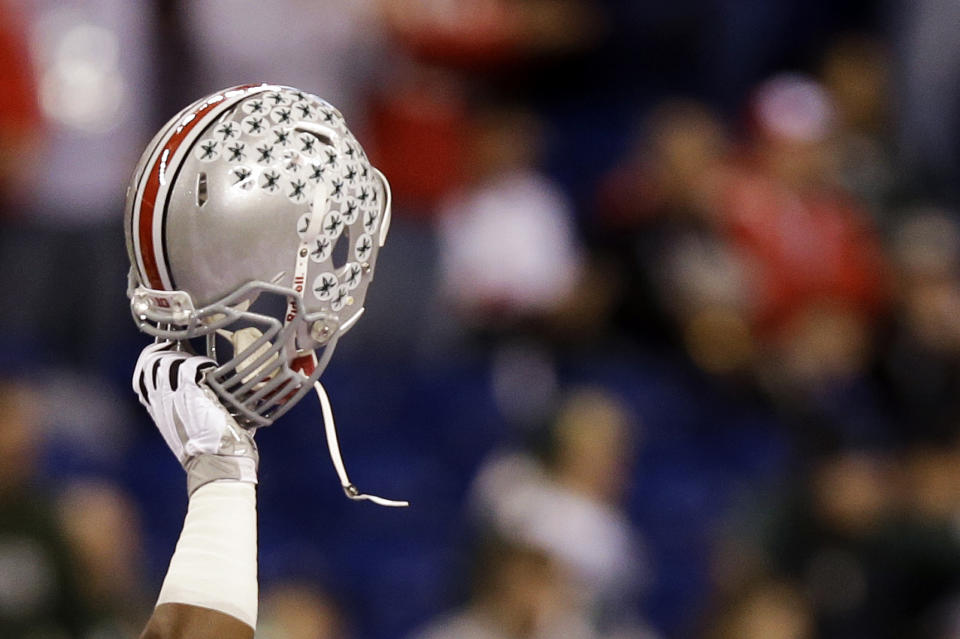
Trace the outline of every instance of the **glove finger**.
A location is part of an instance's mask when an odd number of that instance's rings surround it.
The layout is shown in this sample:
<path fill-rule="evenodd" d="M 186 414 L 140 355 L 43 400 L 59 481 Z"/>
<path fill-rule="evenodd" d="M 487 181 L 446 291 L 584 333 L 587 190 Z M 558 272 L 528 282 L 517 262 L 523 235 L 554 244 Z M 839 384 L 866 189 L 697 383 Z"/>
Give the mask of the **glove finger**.
<path fill-rule="evenodd" d="M 185 458 L 184 451 L 190 436 L 183 426 L 183 422 L 177 418 L 175 407 L 176 392 L 175 388 L 179 386 L 178 371 L 183 362 L 191 356 L 179 351 L 157 350 L 151 358 L 147 358 L 142 375 L 155 422 L 173 452 L 182 462 Z"/>
<path fill-rule="evenodd" d="M 204 371 L 216 366 L 216 362 L 208 357 L 202 356 L 194 356 L 178 364 L 175 376 L 171 368 L 171 381 L 176 377 L 178 391 L 173 394 L 174 407 L 179 420 L 184 426 L 188 439 L 187 454 L 216 453 L 232 418 L 215 396 L 202 382 Z"/>
<path fill-rule="evenodd" d="M 169 426 L 159 428 L 160 433 L 170 449 L 180 462 L 183 464 L 187 457 L 185 453 L 187 439 L 185 431 L 173 416 L 172 409 L 169 416 L 167 417 Z"/>
<path fill-rule="evenodd" d="M 192 356 L 179 351 L 159 353 L 152 365 L 148 366 L 145 372 L 146 385 L 148 389 L 165 395 L 176 391 L 179 386 L 179 369 L 185 360 Z"/>
<path fill-rule="evenodd" d="M 141 352 L 135 365 L 132 380 L 132 388 L 145 406 L 148 402 L 148 388 L 146 384 L 144 372 L 149 368 L 151 363 L 155 360 L 155 355 L 157 351 L 169 348 L 170 341 L 164 341 L 151 344 L 144 348 Z"/>
<path fill-rule="evenodd" d="M 171 396 L 174 409 L 179 424 L 183 424 L 188 440 L 205 440 L 218 441 L 224 427 L 215 419 L 212 423 L 207 416 L 209 412 L 216 418 L 217 414 L 227 412 L 217 403 L 210 412 L 204 404 L 214 404 L 212 398 L 208 397 L 200 383 L 202 376 L 201 367 L 208 368 L 217 364 L 209 358 L 201 356 L 194 356 L 174 363 L 169 368 L 169 384 L 173 392 Z M 209 433 L 211 427 L 215 428 L 217 436 L 211 437 Z"/>
<path fill-rule="evenodd" d="M 185 384 L 173 397 L 176 412 L 188 435 L 187 454 L 192 455 L 206 453 L 218 453 L 226 440 L 231 440 L 237 437 L 234 430 L 230 428 L 233 419 L 215 397 L 209 389 L 192 384 Z"/>
<path fill-rule="evenodd" d="M 182 428 L 178 426 L 174 417 L 172 395 L 169 390 L 169 372 L 171 365 L 184 359 L 186 355 L 178 351 L 169 350 L 175 346 L 169 342 L 162 342 L 146 348 L 138 361 L 138 384 L 140 392 L 147 400 L 147 409 L 168 446 L 182 464 L 185 460 L 184 450 L 186 435 Z"/>
<path fill-rule="evenodd" d="M 168 367 L 170 361 L 187 357 L 184 352 L 169 350 L 176 346 L 171 342 L 160 342 L 146 347 L 141 354 L 135 367 L 133 383 L 135 392 L 145 395 L 147 401 L 151 402 L 161 380 L 160 370 L 166 360 Z"/>
<path fill-rule="evenodd" d="M 211 358 L 204 356 L 193 356 L 188 359 L 179 367 L 177 377 L 178 384 L 191 384 L 195 386 L 200 386 L 205 372 L 209 369 L 217 366 L 217 363 Z"/>
<path fill-rule="evenodd" d="M 167 361 L 165 366 L 161 366 L 161 370 L 164 377 L 163 381 L 164 387 L 175 393 L 183 385 L 199 386 L 203 376 L 201 369 L 205 370 L 212 367 L 216 367 L 216 362 L 207 356 L 187 355 L 183 353 L 178 353 L 181 357 Z"/>

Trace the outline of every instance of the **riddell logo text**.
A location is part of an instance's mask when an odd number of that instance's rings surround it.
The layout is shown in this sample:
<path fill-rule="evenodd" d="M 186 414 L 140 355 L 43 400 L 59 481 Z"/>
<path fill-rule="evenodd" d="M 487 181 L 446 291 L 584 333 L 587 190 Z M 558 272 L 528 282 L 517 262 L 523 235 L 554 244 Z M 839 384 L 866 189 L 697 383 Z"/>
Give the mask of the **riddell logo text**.
<path fill-rule="evenodd" d="M 292 300 L 288 302 L 288 308 L 285 319 L 286 322 L 291 322 L 296 316 L 296 303 Z M 299 294 L 303 293 L 305 277 L 301 276 L 295 276 L 293 289 Z"/>

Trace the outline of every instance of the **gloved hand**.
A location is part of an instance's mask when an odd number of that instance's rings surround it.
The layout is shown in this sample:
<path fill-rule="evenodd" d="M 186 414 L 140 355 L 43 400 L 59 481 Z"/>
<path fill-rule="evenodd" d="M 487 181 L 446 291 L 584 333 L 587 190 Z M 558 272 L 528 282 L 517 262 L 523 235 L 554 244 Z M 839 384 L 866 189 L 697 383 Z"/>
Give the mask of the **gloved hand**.
<path fill-rule="evenodd" d="M 170 341 L 148 345 L 142 352 L 135 367 L 132 383 L 134 390 L 152 418 L 167 444 L 187 472 L 188 495 L 208 482 L 226 479 L 257 483 L 258 452 L 253 437 L 253 431 L 241 427 L 219 402 L 215 395 L 203 382 L 203 372 L 217 365 L 212 359 L 176 350 L 176 345 Z"/>

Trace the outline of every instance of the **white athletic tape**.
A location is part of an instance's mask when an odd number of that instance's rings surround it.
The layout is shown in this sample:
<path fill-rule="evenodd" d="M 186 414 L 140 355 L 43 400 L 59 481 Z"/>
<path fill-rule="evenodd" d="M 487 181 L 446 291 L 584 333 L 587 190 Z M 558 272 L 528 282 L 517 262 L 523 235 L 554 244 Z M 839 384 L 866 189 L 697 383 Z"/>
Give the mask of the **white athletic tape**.
<path fill-rule="evenodd" d="M 203 485 L 192 494 L 183 528 L 156 605 L 167 603 L 187 604 L 215 610 L 231 616 L 256 629 L 258 609 L 256 499 L 254 484 L 244 482 L 222 480 Z"/>

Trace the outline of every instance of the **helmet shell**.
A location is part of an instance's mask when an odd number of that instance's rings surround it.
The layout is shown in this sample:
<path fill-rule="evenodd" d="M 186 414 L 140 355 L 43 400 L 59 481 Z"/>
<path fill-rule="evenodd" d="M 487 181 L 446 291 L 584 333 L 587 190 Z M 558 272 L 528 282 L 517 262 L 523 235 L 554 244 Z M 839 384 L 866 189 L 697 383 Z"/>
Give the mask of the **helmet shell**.
<path fill-rule="evenodd" d="M 308 312 L 324 311 L 343 318 L 360 310 L 388 222 L 388 186 L 380 173 L 374 169 L 337 109 L 316 96 L 288 87 L 262 85 L 254 87 L 237 87 L 213 94 L 191 105 L 165 125 L 144 152 L 129 189 L 126 222 L 128 248 L 138 281 L 149 289 L 188 292 L 195 308 L 206 307 L 253 280 L 304 291 L 303 302 Z M 304 282 L 294 282 L 296 257 L 305 242 L 311 260 Z M 314 209 L 319 203 L 321 219 L 311 225 Z"/>
<path fill-rule="evenodd" d="M 358 320 L 390 222 L 390 191 L 386 179 L 371 164 L 338 110 L 321 98 L 290 87 L 263 84 L 234 87 L 204 97 L 177 114 L 155 136 L 142 155 L 126 195 L 125 230 L 131 265 L 129 294 L 133 316 L 142 331 L 164 339 L 179 340 L 207 336 L 207 353 L 220 364 L 206 375 L 207 382 L 234 415 L 252 425 L 266 425 L 285 412 L 306 393 L 325 367 L 340 336 Z M 287 307 L 251 308 L 251 303 L 264 293 L 284 298 Z M 216 351 L 214 332 L 232 340 L 232 357 Z"/>

